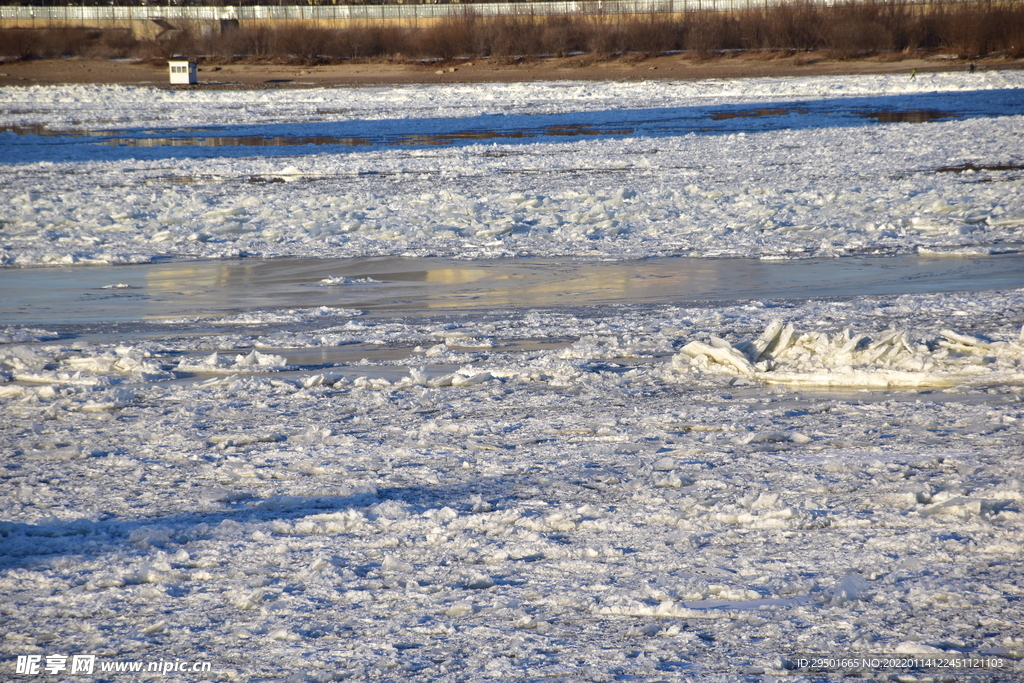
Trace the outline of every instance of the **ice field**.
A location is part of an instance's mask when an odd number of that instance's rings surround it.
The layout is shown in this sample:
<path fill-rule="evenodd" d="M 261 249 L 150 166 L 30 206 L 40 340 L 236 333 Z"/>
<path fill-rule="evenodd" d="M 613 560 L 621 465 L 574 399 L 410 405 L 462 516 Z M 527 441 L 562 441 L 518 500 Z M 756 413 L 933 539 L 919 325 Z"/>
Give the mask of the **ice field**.
<path fill-rule="evenodd" d="M 434 86 L 270 91 L 173 91 L 85 86 L 10 88 L 0 91 L 4 219 L 0 264 L 139 263 L 169 257 L 434 255 L 485 258 L 519 255 L 630 259 L 664 255 L 783 258 L 878 253 L 955 252 L 986 253 L 1020 249 L 1024 210 L 1021 194 L 1024 78 L 1018 71 L 870 77 L 739 81 Z"/>
<path fill-rule="evenodd" d="M 416 86 L 245 92 L 68 86 L 0 88 L 0 455 L 0 679 L 91 681 L 839 681 L 854 671 L 803 665 L 816 656 L 919 663 L 859 670 L 863 680 L 1024 681 L 1024 257 L 1024 74 L 990 72 L 737 81 Z M 168 662 L 209 662 L 210 671 L 130 672 L 111 666 Z M 43 669 L 77 655 L 96 656 L 93 674 Z"/>

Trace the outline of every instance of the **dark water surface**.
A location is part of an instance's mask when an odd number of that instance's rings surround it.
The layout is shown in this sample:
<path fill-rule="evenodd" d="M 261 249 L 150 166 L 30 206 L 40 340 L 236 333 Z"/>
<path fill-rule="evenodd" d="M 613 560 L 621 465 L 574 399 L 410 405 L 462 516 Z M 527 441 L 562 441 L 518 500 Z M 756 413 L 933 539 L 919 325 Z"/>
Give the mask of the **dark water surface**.
<path fill-rule="evenodd" d="M 278 151 L 287 155 L 334 153 L 370 147 L 430 147 L 469 145 L 489 141 L 511 144 L 587 137 L 594 139 L 638 137 L 659 138 L 693 134 L 754 133 L 771 131 L 856 127 L 1014 116 L 1024 109 L 1024 89 L 1007 88 L 973 91 L 896 93 L 867 96 L 836 96 L 819 99 L 784 100 L 747 104 L 705 104 L 683 101 L 676 106 L 544 114 L 526 112 L 490 113 L 461 117 L 374 119 L 338 119 L 326 113 L 321 120 L 281 123 L 119 129 L 98 124 L 95 128 L 63 131 L 46 123 L 0 126 L 0 148 L 9 152 L 0 156 L 0 164 L 86 157 L 96 159 L 216 157 L 258 156 L 268 154 L 267 148 L 287 148 Z"/>
<path fill-rule="evenodd" d="M 187 317 L 215 317 L 262 310 L 331 307 L 358 309 L 373 314 L 399 315 L 627 304 L 688 304 L 719 301 L 814 298 L 1024 288 L 1024 254 L 974 257 L 857 257 L 784 261 L 668 258 L 620 262 L 596 262 L 534 258 L 470 261 L 442 258 L 411 258 L 389 257 L 330 260 L 292 259 L 209 261 L 175 261 L 140 265 L 22 269 L 0 269 L 0 325 L 52 325 L 156 320 Z"/>

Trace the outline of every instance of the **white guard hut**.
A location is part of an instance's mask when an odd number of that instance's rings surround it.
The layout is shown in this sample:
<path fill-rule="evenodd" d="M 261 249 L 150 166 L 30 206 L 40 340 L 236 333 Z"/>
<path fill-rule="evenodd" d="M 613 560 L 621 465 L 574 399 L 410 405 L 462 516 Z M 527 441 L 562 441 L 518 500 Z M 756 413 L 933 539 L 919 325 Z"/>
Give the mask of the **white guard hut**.
<path fill-rule="evenodd" d="M 171 84 L 197 84 L 197 66 L 195 62 L 184 60 L 169 60 L 169 75 Z"/>

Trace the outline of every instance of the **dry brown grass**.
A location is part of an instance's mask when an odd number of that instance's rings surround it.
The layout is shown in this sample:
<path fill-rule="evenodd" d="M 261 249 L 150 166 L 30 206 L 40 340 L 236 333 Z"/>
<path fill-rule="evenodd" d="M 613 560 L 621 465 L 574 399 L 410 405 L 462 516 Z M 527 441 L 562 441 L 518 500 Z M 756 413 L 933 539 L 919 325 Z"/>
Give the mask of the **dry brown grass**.
<path fill-rule="evenodd" d="M 215 34 L 208 27 L 184 25 L 153 40 L 135 40 L 128 31 L 68 28 L 43 30 L 11 29 L 0 31 L 3 56 L 18 59 L 67 56 L 165 59 L 173 55 L 191 55 L 222 63 L 241 59 L 314 64 L 339 59 L 369 59 L 414 57 L 447 61 L 459 58 L 494 57 L 503 60 L 555 56 L 587 55 L 590 60 L 628 55 L 651 56 L 684 49 L 696 59 L 708 59 L 725 51 L 750 50 L 769 55 L 787 55 L 800 62 L 802 52 L 825 51 L 832 58 L 845 59 L 881 54 L 897 60 L 922 48 L 947 50 L 967 60 L 999 52 L 1013 58 L 1024 57 L 1024 0 L 995 3 L 944 3 L 918 5 L 896 0 L 870 0 L 827 7 L 796 0 L 777 7 L 736 13 L 692 12 L 682 15 L 657 14 L 625 17 L 611 15 L 535 16 L 527 14 L 487 19 L 467 13 L 429 27 L 417 29 L 370 27 L 335 30 L 296 25 L 242 27 Z"/>

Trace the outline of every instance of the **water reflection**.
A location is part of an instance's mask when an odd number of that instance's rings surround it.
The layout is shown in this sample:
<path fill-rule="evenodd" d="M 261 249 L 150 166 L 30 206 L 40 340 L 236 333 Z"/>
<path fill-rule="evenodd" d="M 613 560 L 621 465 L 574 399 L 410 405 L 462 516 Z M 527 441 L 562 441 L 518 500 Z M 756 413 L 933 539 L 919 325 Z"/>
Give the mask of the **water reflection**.
<path fill-rule="evenodd" d="M 314 145 L 366 146 L 372 144 L 368 138 L 319 136 L 294 138 L 278 136 L 269 138 L 256 136 L 205 136 L 203 137 L 149 137 L 145 138 L 123 137 L 111 137 L 95 143 L 105 145 L 135 147 L 161 147 L 165 146 L 178 147 L 272 147 Z"/>
<path fill-rule="evenodd" d="M 183 297 L 195 300 L 202 300 L 211 292 L 234 291 L 252 286 L 255 273 L 254 263 L 240 262 L 232 267 L 226 262 L 183 262 L 172 264 L 157 264 L 150 268 L 143 269 L 144 277 L 143 287 L 148 294 L 157 298 L 168 297 Z"/>
<path fill-rule="evenodd" d="M 57 131 L 49 129 L 45 123 L 32 125 L 0 127 L 0 132 L 48 137 L 87 138 L 101 138 L 87 142 L 96 145 L 141 148 L 174 147 L 280 147 L 314 145 L 332 145 L 354 147 L 375 145 L 396 146 L 444 146 L 463 141 L 476 141 L 498 139 L 522 139 L 552 137 L 602 136 L 626 136 L 636 132 L 632 127 L 605 128 L 589 125 L 554 125 L 531 129 L 458 131 L 449 133 L 384 135 L 371 137 L 316 135 L 311 136 L 209 135 L 188 136 L 160 134 L 119 134 L 106 131 Z"/>
<path fill-rule="evenodd" d="M 509 114 L 504 116 L 482 115 L 458 119 L 402 119 L 375 121 L 357 120 L 194 128 L 117 130 L 98 128 L 91 130 L 58 131 L 41 124 L 0 127 L 0 133 L 56 139 L 79 140 L 84 144 L 122 148 L 256 148 L 318 146 L 361 147 L 372 146 L 425 147 L 494 140 L 517 141 L 549 138 L 649 136 L 657 137 L 692 133 L 747 132 L 829 126 L 904 123 L 922 123 L 959 118 L 1016 114 L 1020 93 L 987 92 L 960 94 L 956 100 L 949 93 L 934 93 L 927 96 L 886 96 L 767 104 L 763 106 L 673 107 L 611 110 L 570 114 Z"/>
<path fill-rule="evenodd" d="M 715 132 L 716 129 L 701 125 L 702 121 L 718 122 L 812 114 L 811 110 L 805 107 L 771 108 L 709 111 L 695 117 L 661 118 L 634 121 L 627 125 L 603 126 L 588 124 L 561 124 L 529 128 L 485 129 L 432 133 L 412 133 L 344 136 L 324 135 L 182 135 L 183 131 L 152 131 L 120 132 L 100 130 L 88 131 L 55 131 L 42 124 L 0 127 L 0 132 L 48 137 L 75 138 L 99 138 L 86 141 L 94 145 L 136 148 L 183 147 L 204 147 L 208 148 L 247 147 L 333 146 L 356 147 L 379 145 L 388 146 L 446 146 L 469 141 L 504 140 L 519 140 L 552 137 L 614 136 L 631 136 L 643 127 L 649 133 Z M 881 124 L 894 123 L 923 123 L 955 117 L 952 113 L 930 110 L 874 111 L 857 113 L 859 117 L 872 119 Z"/>
<path fill-rule="evenodd" d="M 493 273 L 489 269 L 466 267 L 464 268 L 443 268 L 435 270 L 425 271 L 424 281 L 437 284 L 450 285 L 456 285 L 473 283 L 486 278 Z"/>
<path fill-rule="evenodd" d="M 952 113 L 932 110 L 911 110 L 909 111 L 880 111 L 870 112 L 863 114 L 864 117 L 873 119 L 879 123 L 883 124 L 900 123 L 924 123 L 946 119 L 953 118 L 957 115 Z"/>
<path fill-rule="evenodd" d="M 301 323 L 304 311 L 325 309 L 314 316 L 333 316 L 332 309 L 355 309 L 373 314 L 412 315 L 442 311 L 486 311 L 629 304 L 679 304 L 707 301 L 825 297 L 974 290 L 1024 287 L 1024 255 L 1010 254 L 1001 256 L 931 259 L 914 256 L 782 261 L 667 258 L 630 262 L 590 262 L 548 259 L 512 259 L 468 262 L 451 259 L 389 257 L 329 260 L 299 259 L 169 262 L 144 265 L 79 268 L 0 269 L 0 319 L 9 325 L 156 320 L 190 317 L 218 318 L 256 311 L 284 311 Z M 328 279 L 375 280 L 351 285 L 324 285 Z M 103 289 L 113 283 L 126 284 L 129 288 Z M 257 322 L 262 318 L 251 317 L 236 323 Z M 352 313 L 339 311 L 339 322 Z"/>
<path fill-rule="evenodd" d="M 300 137 L 278 136 L 269 137 L 257 136 L 203 136 L 181 137 L 148 137 L 144 138 L 120 136 L 109 137 L 95 144 L 135 147 L 186 146 L 213 147 L 275 147 L 313 145 L 337 145 L 353 147 L 375 145 L 398 146 L 446 146 L 462 141 L 476 141 L 498 139 L 522 139 L 547 137 L 606 136 L 621 136 L 633 134 L 634 128 L 605 129 L 587 125 L 559 125 L 533 129 L 460 131 L 450 133 L 428 134 L 410 134 L 374 137 L 312 136 Z"/>
<path fill-rule="evenodd" d="M 764 108 L 739 111 L 729 111 L 715 112 L 710 118 L 715 121 L 730 120 L 740 118 L 756 118 L 772 116 L 785 116 L 793 113 L 802 114 L 806 114 L 810 111 L 805 108 Z"/>

